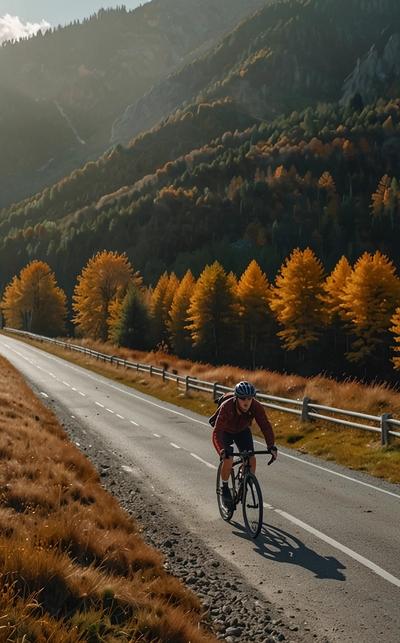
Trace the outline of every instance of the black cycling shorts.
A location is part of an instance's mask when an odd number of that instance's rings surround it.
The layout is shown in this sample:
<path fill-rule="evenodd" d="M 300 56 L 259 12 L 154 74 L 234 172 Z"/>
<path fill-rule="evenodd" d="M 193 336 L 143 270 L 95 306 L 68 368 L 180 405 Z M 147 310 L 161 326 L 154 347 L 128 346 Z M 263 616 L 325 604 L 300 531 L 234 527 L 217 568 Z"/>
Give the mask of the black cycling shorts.
<path fill-rule="evenodd" d="M 248 427 L 239 433 L 234 434 L 224 431 L 222 435 L 224 444 L 224 448 L 226 453 L 232 453 L 234 444 L 237 447 L 238 451 L 253 451 L 254 449 L 253 436 L 250 427 Z"/>

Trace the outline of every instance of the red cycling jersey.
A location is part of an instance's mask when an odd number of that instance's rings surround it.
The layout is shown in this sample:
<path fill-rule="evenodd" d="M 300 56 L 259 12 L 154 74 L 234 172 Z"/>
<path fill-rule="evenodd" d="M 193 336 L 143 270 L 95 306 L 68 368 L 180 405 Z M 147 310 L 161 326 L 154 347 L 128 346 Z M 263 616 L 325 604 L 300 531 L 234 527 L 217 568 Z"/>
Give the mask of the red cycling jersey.
<path fill-rule="evenodd" d="M 268 447 L 274 446 L 274 433 L 263 406 L 255 399 L 253 399 L 250 407 L 247 412 L 238 412 L 235 399 L 232 398 L 222 403 L 216 420 L 213 432 L 213 443 L 219 454 L 224 447 L 223 434 L 225 431 L 233 435 L 241 432 L 251 425 L 253 419 L 255 419 L 265 438 Z"/>

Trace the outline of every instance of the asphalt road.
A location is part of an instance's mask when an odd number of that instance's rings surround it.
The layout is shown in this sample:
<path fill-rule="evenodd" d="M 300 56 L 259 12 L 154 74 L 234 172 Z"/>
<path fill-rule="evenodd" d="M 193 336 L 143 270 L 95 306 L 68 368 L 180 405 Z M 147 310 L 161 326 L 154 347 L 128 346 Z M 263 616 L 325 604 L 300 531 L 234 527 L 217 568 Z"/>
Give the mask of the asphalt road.
<path fill-rule="evenodd" d="M 215 498 L 215 480 L 218 461 L 211 443 L 211 429 L 206 418 L 142 394 L 4 335 L 0 335 L 0 352 L 16 367 L 39 394 L 61 402 L 84 429 L 97 432 L 119 457 L 121 467 L 128 472 L 133 467 L 148 477 L 155 492 L 163 496 L 165 506 L 205 543 L 237 569 L 267 600 L 288 610 L 301 612 L 315 636 L 342 643 L 392 643 L 399 641 L 400 567 L 400 487 L 290 450 L 280 450 L 278 461 L 267 468 L 267 457 L 259 456 L 257 474 L 263 491 L 265 507 L 263 529 L 256 543 L 247 537 L 240 514 L 229 525 L 220 519 Z"/>

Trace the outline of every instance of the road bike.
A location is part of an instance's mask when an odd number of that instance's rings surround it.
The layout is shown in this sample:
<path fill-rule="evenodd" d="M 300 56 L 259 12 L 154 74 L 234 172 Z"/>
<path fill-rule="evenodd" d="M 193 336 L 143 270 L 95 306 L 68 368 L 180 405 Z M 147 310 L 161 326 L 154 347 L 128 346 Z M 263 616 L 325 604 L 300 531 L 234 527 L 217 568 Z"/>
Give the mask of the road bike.
<path fill-rule="evenodd" d="M 244 522 L 248 535 L 252 538 L 256 538 L 259 534 L 261 530 L 263 518 L 263 502 L 261 489 L 257 477 L 250 470 L 250 459 L 252 455 L 267 454 L 272 454 L 269 450 L 253 451 L 235 452 L 229 456 L 234 458 L 230 479 L 228 483 L 232 499 L 230 507 L 225 506 L 221 490 L 222 481 L 221 478 L 222 459 L 218 468 L 216 485 L 217 499 L 219 511 L 222 518 L 226 521 L 230 521 L 238 505 L 241 503 Z M 267 465 L 270 465 L 274 460 L 273 455 Z"/>

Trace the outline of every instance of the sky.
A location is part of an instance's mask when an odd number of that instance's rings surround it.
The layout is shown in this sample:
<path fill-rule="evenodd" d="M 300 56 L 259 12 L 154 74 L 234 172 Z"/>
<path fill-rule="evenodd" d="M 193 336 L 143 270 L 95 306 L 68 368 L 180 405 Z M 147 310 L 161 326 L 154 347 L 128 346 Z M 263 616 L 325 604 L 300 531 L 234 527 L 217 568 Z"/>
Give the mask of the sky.
<path fill-rule="evenodd" d="M 5 40 L 15 38 L 26 37 L 35 33 L 40 29 L 44 32 L 47 28 L 72 23 L 75 19 L 80 21 L 96 12 L 100 9 L 125 5 L 127 10 L 131 10 L 142 4 L 145 4 L 146 0 L 42 0 L 0 0 L 0 43 Z"/>

